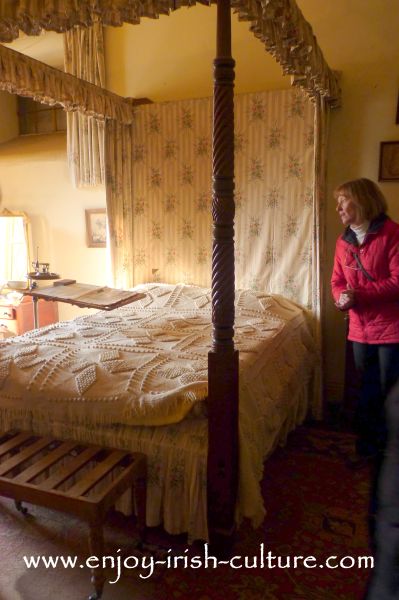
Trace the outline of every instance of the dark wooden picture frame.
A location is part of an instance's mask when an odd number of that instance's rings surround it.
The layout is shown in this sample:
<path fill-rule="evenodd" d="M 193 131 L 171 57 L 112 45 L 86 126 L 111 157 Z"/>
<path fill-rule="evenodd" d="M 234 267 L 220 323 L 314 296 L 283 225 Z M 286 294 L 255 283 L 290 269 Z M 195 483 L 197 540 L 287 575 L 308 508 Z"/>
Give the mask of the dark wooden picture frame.
<path fill-rule="evenodd" d="M 399 124 L 399 93 L 398 95 L 397 107 L 396 116 L 396 124 Z"/>
<path fill-rule="evenodd" d="M 105 207 L 100 209 L 85 209 L 86 227 L 86 236 L 87 246 L 91 248 L 106 248 L 107 231 L 106 216 L 106 211 Z"/>
<path fill-rule="evenodd" d="M 379 173 L 378 181 L 399 181 L 399 141 L 385 141 L 380 143 Z"/>

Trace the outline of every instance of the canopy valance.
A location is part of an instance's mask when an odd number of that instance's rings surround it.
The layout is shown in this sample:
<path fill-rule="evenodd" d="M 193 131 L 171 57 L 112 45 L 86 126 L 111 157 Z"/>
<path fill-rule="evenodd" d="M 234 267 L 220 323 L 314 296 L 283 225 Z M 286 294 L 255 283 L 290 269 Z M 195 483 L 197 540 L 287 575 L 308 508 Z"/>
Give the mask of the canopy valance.
<path fill-rule="evenodd" d="M 36 100 L 51 105 L 60 103 L 66 111 L 74 111 L 78 110 L 85 115 L 92 116 L 102 120 L 112 119 L 124 124 L 132 124 L 134 116 L 134 111 L 132 102 L 86 81 L 47 65 L 27 56 L 0 45 L 0 89 L 23 96 L 28 96 Z"/>
<path fill-rule="evenodd" d="M 294 0 L 231 0 L 231 6 L 241 19 L 251 22 L 251 29 L 255 36 L 262 40 L 267 51 L 272 54 L 281 65 L 285 73 L 292 76 L 294 85 L 299 85 L 313 98 L 319 95 L 323 97 L 333 106 L 340 105 L 340 90 L 336 75 L 328 66 L 318 45 L 310 24 L 306 21 Z M 19 29 L 29 35 L 39 34 L 42 29 L 63 32 L 77 25 L 89 26 L 97 19 L 106 25 L 119 26 L 125 23 L 138 24 L 142 17 L 156 18 L 163 14 L 167 14 L 183 6 L 196 5 L 196 0 L 78 0 L 14 0 L 0 0 L 0 42 L 10 42 L 19 36 Z M 209 5 L 213 0 L 197 0 L 202 4 Z"/>

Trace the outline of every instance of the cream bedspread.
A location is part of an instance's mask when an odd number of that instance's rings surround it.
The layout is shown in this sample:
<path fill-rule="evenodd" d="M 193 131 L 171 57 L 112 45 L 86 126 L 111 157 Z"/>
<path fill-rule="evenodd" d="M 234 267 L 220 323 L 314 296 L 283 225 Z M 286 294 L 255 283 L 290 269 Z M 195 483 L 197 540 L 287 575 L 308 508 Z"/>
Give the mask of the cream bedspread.
<path fill-rule="evenodd" d="M 156 525 L 162 522 L 170 533 L 188 531 L 191 538 L 207 538 L 206 513 L 206 461 L 207 431 L 205 414 L 207 387 L 207 353 L 210 347 L 211 327 L 210 290 L 184 285 L 149 284 L 135 288 L 146 293 L 144 299 L 114 311 L 97 313 L 47 327 L 2 342 L 0 346 L 0 428 L 22 426 L 36 431 L 143 451 L 149 458 L 148 505 L 148 525 Z M 250 517 L 256 525 L 265 515 L 259 487 L 265 457 L 289 430 L 304 418 L 315 357 L 313 343 L 305 311 L 285 298 L 239 289 L 236 294 L 235 343 L 240 352 L 240 485 L 237 518 Z"/>

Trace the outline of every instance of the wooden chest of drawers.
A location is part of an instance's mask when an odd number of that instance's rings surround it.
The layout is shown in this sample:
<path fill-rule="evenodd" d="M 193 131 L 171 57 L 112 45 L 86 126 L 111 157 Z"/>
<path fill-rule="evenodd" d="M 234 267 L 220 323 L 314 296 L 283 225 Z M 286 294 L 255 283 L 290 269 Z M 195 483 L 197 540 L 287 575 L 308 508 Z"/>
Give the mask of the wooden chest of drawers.
<path fill-rule="evenodd" d="M 5 304 L 0 304 L 0 325 L 3 325 L 15 334 L 19 335 L 34 328 L 33 301 L 32 297 L 28 296 L 24 296 L 20 302 Z M 51 302 L 43 300 L 38 300 L 38 311 L 40 327 L 54 323 L 58 321 L 58 306 L 57 302 Z"/>

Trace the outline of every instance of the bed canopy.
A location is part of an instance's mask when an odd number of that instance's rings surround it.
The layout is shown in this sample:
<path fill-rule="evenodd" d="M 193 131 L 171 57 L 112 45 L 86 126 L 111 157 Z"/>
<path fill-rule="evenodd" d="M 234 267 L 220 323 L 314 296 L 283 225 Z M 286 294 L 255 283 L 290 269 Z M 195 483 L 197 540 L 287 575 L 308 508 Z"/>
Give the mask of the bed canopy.
<path fill-rule="evenodd" d="M 251 30 L 280 64 L 285 74 L 291 74 L 293 85 L 300 86 L 316 104 L 316 121 L 322 126 L 326 107 L 337 107 L 341 101 L 337 78 L 327 65 L 310 26 L 293 0 L 217 0 L 217 54 L 214 63 L 213 144 L 213 198 L 212 207 L 213 229 L 212 270 L 212 348 L 208 356 L 209 442 L 208 455 L 208 523 L 212 542 L 220 535 L 228 536 L 233 532 L 238 479 L 238 353 L 234 346 L 234 126 L 233 100 L 234 62 L 231 56 L 231 8 L 238 14 L 239 19 L 249 21 Z M 20 29 L 28 35 L 38 35 L 42 29 L 63 32 L 77 26 L 91 26 L 96 20 L 106 25 L 119 26 L 125 23 L 139 24 L 141 17 L 155 18 L 184 6 L 193 6 L 195 2 L 187 0 L 83 0 L 78 3 L 73 0 L 0 0 L 0 42 L 9 42 L 18 37 Z M 0 89 L 34 98 L 44 102 L 61 104 L 67 111 L 77 110 L 100 119 L 129 125 L 134 117 L 133 102 L 0 46 Z M 321 155 L 323 151 L 319 127 L 316 142 L 316 186 L 322 187 L 323 173 Z"/>
<path fill-rule="evenodd" d="M 321 95 L 332 107 L 340 104 L 340 89 L 336 75 L 328 66 L 318 45 L 310 24 L 306 21 L 294 0 L 232 0 L 228 4 L 238 15 L 239 19 L 250 22 L 250 28 L 254 35 L 262 41 L 266 49 L 280 64 L 284 73 L 292 76 L 293 85 L 301 86 L 313 99 Z M 37 35 L 43 30 L 64 32 L 77 25 L 89 26 L 98 20 L 105 25 L 119 26 L 125 23 L 138 24 L 142 17 L 157 18 L 161 15 L 166 15 L 184 6 L 193 6 L 197 3 L 192 0 L 117 0 L 83 0 L 77 3 L 73 0 L 49 0 L 45 2 L 41 0 L 0 0 L 0 42 L 10 42 L 18 37 L 21 30 L 28 35 Z M 208 5 L 215 2 L 201 0 L 201 4 Z"/>

